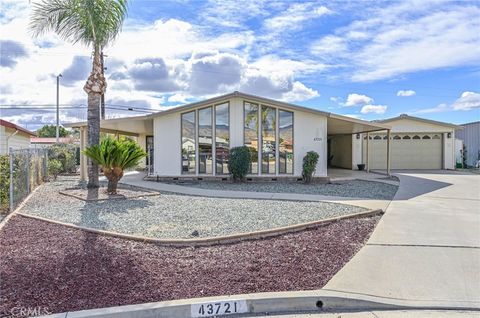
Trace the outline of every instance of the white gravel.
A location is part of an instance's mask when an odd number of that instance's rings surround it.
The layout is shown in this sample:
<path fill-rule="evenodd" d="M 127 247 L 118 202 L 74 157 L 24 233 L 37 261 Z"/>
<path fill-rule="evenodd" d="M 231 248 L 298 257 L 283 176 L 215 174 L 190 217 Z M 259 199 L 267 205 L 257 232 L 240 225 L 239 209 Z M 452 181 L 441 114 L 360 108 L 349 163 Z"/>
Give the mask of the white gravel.
<path fill-rule="evenodd" d="M 78 184 L 73 177 L 60 177 L 58 181 L 43 184 L 26 204 L 21 212 L 60 221 L 93 228 L 158 238 L 192 238 L 191 233 L 198 230 L 199 237 L 212 237 L 273 228 L 290 225 L 358 212 L 365 211 L 364 208 L 334 203 L 241 199 L 232 199 L 197 197 L 168 193 L 163 193 L 158 196 L 145 197 L 123 200 L 112 200 L 92 202 L 87 202 L 59 194 L 58 191 Z"/>
<path fill-rule="evenodd" d="M 247 191 L 277 193 L 291 193 L 312 194 L 332 196 L 386 200 L 391 200 L 397 191 L 398 186 L 381 182 L 358 180 L 352 180 L 348 181 L 339 181 L 328 184 L 321 184 L 317 183 L 305 184 L 301 182 L 253 182 L 239 183 L 212 181 L 191 181 L 184 183 L 177 183 L 183 186 L 187 186 L 205 189 L 216 190 Z"/>

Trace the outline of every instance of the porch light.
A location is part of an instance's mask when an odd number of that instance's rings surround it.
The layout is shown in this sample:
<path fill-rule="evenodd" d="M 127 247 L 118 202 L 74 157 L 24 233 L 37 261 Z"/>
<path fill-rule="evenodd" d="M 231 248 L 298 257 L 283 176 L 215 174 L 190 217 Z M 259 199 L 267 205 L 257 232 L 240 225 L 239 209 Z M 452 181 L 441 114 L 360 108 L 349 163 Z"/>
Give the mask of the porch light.
<path fill-rule="evenodd" d="M 357 140 L 360 139 L 360 134 L 358 133 L 357 132 L 356 137 Z"/>
<path fill-rule="evenodd" d="M 447 138 L 450 139 L 451 137 L 451 132 L 448 132 L 447 134 Z"/>

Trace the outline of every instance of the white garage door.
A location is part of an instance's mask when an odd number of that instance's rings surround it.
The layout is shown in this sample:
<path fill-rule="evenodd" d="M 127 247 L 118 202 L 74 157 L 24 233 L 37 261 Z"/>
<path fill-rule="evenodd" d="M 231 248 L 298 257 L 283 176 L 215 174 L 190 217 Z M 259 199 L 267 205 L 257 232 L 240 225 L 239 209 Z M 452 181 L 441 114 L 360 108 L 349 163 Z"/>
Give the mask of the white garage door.
<path fill-rule="evenodd" d="M 391 147 L 391 169 L 442 169 L 442 136 L 439 132 L 438 134 L 392 134 Z M 369 157 L 370 169 L 386 169 L 386 135 L 371 135 L 369 142 Z M 366 140 L 364 140 L 363 148 L 364 163 L 366 159 Z"/>

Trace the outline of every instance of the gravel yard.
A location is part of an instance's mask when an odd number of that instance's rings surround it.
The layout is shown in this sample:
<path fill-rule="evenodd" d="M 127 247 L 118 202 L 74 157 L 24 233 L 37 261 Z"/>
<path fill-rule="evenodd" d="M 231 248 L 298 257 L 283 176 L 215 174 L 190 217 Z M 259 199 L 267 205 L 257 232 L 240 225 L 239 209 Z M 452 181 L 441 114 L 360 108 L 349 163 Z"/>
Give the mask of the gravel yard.
<path fill-rule="evenodd" d="M 199 237 L 212 237 L 274 228 L 364 211 L 364 208 L 334 203 L 240 199 L 234 199 L 195 197 L 169 193 L 163 193 L 157 196 L 142 197 L 125 200 L 111 200 L 87 202 L 72 197 L 61 195 L 58 191 L 75 185 L 77 179 L 64 177 L 55 182 L 46 183 L 40 187 L 25 205 L 21 212 L 68 223 L 93 228 L 157 238 L 192 238 L 192 232 L 197 231 Z"/>
<path fill-rule="evenodd" d="M 0 232 L 0 313 L 8 313 L 14 308 L 29 308 L 44 307 L 51 313 L 139 303 L 197 297 L 258 292 L 303 290 L 319 289 L 363 246 L 380 217 L 356 219 L 347 219 L 314 229 L 273 238 L 218 246 L 195 248 L 182 248 L 166 247 L 99 235 L 58 225 L 19 216 L 14 216 Z"/>
<path fill-rule="evenodd" d="M 397 186 L 381 182 L 358 180 L 352 180 L 350 181 L 339 181 L 329 184 L 317 184 L 319 183 L 306 184 L 299 182 L 258 182 L 236 183 L 227 182 L 207 181 L 182 183 L 181 185 L 205 189 L 220 190 L 247 191 L 277 193 L 291 193 L 314 194 L 330 196 L 335 196 L 361 198 L 387 200 L 392 200 L 399 186 Z"/>

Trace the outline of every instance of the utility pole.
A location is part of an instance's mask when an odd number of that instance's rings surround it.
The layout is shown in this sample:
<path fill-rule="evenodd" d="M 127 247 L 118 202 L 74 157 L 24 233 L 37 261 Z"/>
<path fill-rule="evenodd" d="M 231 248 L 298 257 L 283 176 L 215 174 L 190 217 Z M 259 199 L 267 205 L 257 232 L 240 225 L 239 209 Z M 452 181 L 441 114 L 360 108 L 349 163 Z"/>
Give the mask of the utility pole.
<path fill-rule="evenodd" d="M 58 145 L 59 141 L 59 81 L 61 76 L 62 78 L 62 74 L 58 74 L 56 78 L 57 82 L 57 89 L 56 94 L 57 92 L 56 99 L 56 142 Z"/>
<path fill-rule="evenodd" d="M 105 119 L 105 97 L 104 93 L 102 93 L 101 98 L 101 119 Z M 103 52 L 102 50 L 100 57 L 101 57 L 101 61 L 102 75 L 104 75 L 104 69 L 105 71 L 104 62 L 104 56 L 107 56 L 103 54 Z"/>

